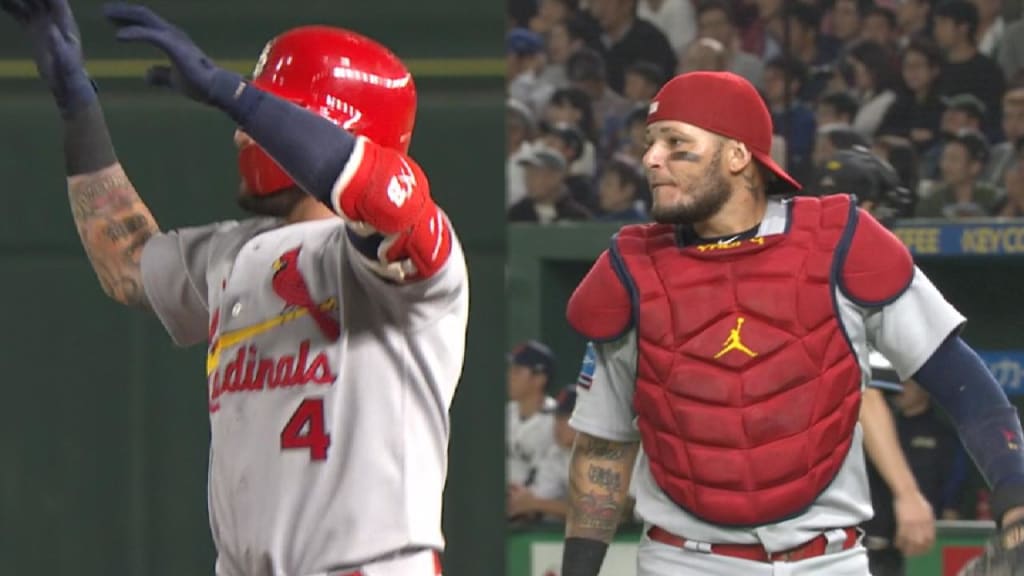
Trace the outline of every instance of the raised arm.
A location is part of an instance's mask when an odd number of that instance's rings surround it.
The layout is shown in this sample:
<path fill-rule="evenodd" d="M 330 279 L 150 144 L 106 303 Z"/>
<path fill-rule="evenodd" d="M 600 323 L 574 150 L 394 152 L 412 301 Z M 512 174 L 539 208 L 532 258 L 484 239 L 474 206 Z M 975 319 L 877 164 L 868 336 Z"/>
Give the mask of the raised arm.
<path fill-rule="evenodd" d="M 2 8 L 21 25 L 29 41 L 38 72 L 51 91 L 63 120 L 65 165 L 71 209 L 81 241 L 105 293 L 115 300 L 127 305 L 146 307 L 147 303 L 141 282 L 140 263 L 142 247 L 158 228 L 153 216 L 139 197 L 117 160 L 94 86 L 85 70 L 79 30 L 67 0 L 2 0 Z"/>
<path fill-rule="evenodd" d="M 376 252 L 381 266 L 394 281 L 407 282 L 430 278 L 444 267 L 452 250 L 452 231 L 447 217 L 430 196 L 426 178 L 419 166 L 403 153 L 377 144 L 362 136 L 357 136 L 320 115 L 253 86 L 237 74 L 219 67 L 182 31 L 146 7 L 127 3 L 109 3 L 104 8 L 106 16 L 118 29 L 116 36 L 120 41 L 148 43 L 164 51 L 172 63 L 170 68 L 158 67 L 147 76 L 151 83 L 173 87 L 188 97 L 223 111 L 250 137 L 303 189 L 350 223 L 350 231 L 377 236 Z"/>

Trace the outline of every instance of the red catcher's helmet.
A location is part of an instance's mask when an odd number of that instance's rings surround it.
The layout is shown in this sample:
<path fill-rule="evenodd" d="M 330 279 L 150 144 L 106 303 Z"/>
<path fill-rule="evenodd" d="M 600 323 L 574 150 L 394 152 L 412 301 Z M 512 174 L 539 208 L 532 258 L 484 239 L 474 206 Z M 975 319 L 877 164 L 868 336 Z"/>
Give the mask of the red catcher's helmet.
<path fill-rule="evenodd" d="M 303 26 L 286 31 L 266 44 L 254 70 L 252 85 L 321 115 L 354 134 L 364 136 L 381 146 L 407 152 L 410 142 L 416 114 L 416 90 L 411 74 L 398 57 L 380 43 L 352 31 L 326 26 Z M 256 195 L 266 195 L 294 186 L 293 180 L 258 145 L 247 145 L 239 153 L 240 172 L 250 192 Z"/>

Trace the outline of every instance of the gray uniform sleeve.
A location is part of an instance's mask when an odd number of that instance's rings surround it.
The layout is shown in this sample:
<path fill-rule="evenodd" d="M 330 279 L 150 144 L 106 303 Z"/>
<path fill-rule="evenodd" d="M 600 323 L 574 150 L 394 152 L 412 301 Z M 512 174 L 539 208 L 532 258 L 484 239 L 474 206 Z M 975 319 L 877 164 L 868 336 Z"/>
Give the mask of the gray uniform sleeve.
<path fill-rule="evenodd" d="M 616 341 L 588 346 L 580 381 L 590 380 L 589 387 L 579 385 L 577 402 L 569 424 L 576 430 L 598 438 L 620 442 L 633 442 L 639 440 L 639 432 L 635 424 L 636 415 L 633 406 L 635 387 L 637 356 L 636 336 L 634 330 L 630 330 L 626 335 Z M 592 360 L 592 379 L 587 375 Z"/>
<path fill-rule="evenodd" d="M 865 319 L 867 341 L 888 359 L 902 381 L 911 378 L 949 335 L 960 328 L 965 321 L 964 316 L 948 302 L 921 270 L 915 267 L 913 279 L 909 288 L 895 300 L 882 308 L 869 312 Z"/>
<path fill-rule="evenodd" d="M 175 343 L 180 346 L 189 346 L 205 341 L 208 337 L 209 312 L 207 274 L 214 236 L 229 223 L 219 223 L 200 227 L 182 229 L 153 236 L 144 247 L 141 262 L 143 288 L 153 310 Z"/>

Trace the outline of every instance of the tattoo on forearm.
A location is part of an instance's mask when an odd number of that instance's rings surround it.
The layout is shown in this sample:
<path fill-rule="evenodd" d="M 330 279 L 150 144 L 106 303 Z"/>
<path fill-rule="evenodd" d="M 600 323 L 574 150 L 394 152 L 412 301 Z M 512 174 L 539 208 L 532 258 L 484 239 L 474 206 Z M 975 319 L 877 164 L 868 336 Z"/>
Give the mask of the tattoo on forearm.
<path fill-rule="evenodd" d="M 575 447 L 569 481 L 570 492 L 568 518 L 570 535 L 592 538 L 608 542 L 613 538 L 628 497 L 628 481 L 636 451 L 636 445 L 609 441 L 581 435 Z"/>
<path fill-rule="evenodd" d="M 588 466 L 588 480 L 593 484 L 603 487 L 608 490 L 614 492 L 618 491 L 621 487 L 621 474 L 617 471 L 609 468 L 596 466 L 592 464 Z"/>
<path fill-rule="evenodd" d="M 616 528 L 619 520 L 621 503 L 616 501 L 611 495 L 603 495 L 596 493 L 588 493 L 577 499 L 574 519 L 576 527 L 613 532 Z"/>
<path fill-rule="evenodd" d="M 145 215 L 136 214 L 120 220 L 116 220 L 109 224 L 106 229 L 107 237 L 112 241 L 118 241 L 125 238 L 133 236 L 137 232 L 148 226 L 150 222 Z"/>
<path fill-rule="evenodd" d="M 129 206 L 140 200 L 131 183 L 123 172 L 107 175 L 86 176 L 75 185 L 69 192 L 74 217 L 77 221 L 81 218 L 88 218 L 102 212 L 108 212 Z"/>
<path fill-rule="evenodd" d="M 148 239 L 158 231 L 157 224 L 148 209 L 138 196 L 131 183 L 118 166 L 92 175 L 79 175 L 72 178 L 69 185 L 69 198 L 73 214 L 82 243 L 105 292 L 117 301 L 133 306 L 148 306 L 141 282 L 141 250 Z"/>
<path fill-rule="evenodd" d="M 623 445 L 619 443 L 593 438 L 589 438 L 578 445 L 577 450 L 588 458 L 606 460 L 621 460 L 627 455 Z"/>

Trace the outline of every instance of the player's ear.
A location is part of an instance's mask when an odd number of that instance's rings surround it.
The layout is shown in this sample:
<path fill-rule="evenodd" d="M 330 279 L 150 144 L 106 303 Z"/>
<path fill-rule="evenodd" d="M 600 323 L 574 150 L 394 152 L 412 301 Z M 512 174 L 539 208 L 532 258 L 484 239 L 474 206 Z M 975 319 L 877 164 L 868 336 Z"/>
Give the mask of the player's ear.
<path fill-rule="evenodd" d="M 752 163 L 753 157 L 749 149 L 744 143 L 734 140 L 727 140 L 723 146 L 723 161 L 730 172 L 735 175 L 740 173 Z"/>

